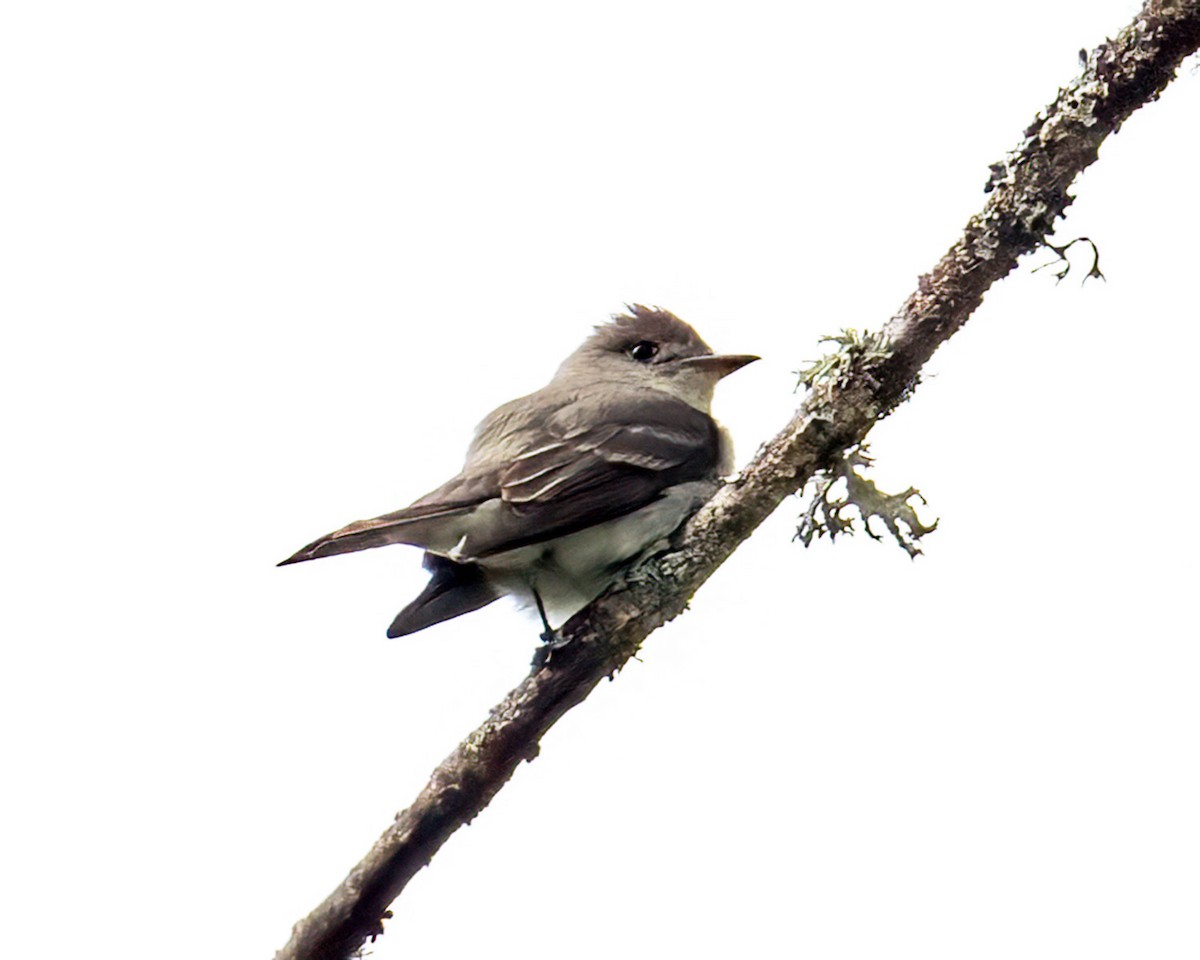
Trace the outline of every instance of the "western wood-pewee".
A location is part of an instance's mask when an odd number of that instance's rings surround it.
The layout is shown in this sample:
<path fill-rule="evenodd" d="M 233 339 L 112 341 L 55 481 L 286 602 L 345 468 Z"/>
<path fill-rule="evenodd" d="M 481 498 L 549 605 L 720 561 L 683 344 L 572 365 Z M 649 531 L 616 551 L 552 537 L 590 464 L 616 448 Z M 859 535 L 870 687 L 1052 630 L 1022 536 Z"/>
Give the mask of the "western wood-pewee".
<path fill-rule="evenodd" d="M 388 630 L 389 638 L 405 635 L 482 607 L 507 594 L 536 604 L 549 635 L 549 616 L 561 621 L 597 596 L 627 568 L 662 546 L 665 539 L 713 493 L 718 477 L 732 469 L 728 437 L 709 414 L 714 387 L 721 378 L 758 358 L 745 355 L 716 355 L 690 326 L 665 310 L 636 305 L 597 330 L 563 362 L 546 388 L 505 404 L 487 416 L 477 428 L 461 473 L 404 509 L 369 520 L 354 522 L 309 544 L 279 565 L 397 543 L 422 547 L 431 579 L 421 594 L 398 614 Z"/>

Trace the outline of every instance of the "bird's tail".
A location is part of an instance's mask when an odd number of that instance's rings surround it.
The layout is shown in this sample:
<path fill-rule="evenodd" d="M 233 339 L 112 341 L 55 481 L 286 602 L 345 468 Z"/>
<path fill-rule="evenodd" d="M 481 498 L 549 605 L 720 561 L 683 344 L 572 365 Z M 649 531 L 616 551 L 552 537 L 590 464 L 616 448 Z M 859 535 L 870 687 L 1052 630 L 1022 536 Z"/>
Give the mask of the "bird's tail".
<path fill-rule="evenodd" d="M 482 569 L 474 563 L 459 563 L 431 553 L 425 553 L 424 567 L 432 573 L 430 581 L 420 595 L 404 608 L 395 618 L 387 632 L 389 639 L 411 634 L 434 624 L 474 611 L 493 602 L 499 595 L 490 585 Z"/>

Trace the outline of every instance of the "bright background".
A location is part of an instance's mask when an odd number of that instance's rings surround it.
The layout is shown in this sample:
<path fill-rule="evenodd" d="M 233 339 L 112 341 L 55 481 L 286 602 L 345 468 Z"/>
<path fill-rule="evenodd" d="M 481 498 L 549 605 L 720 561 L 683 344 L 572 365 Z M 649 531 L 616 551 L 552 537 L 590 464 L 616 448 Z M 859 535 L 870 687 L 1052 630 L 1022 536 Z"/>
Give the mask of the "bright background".
<path fill-rule="evenodd" d="M 721 386 L 716 407 L 748 458 L 795 407 L 794 374 L 840 326 L 881 326 L 983 202 L 987 172 L 1092 47 L 1132 18 L 1132 0 L 1011 0 L 1007 4 L 593 3 L 46 3 L 10 5 L 0 37 L 4 453 L 3 941 L 9 957 L 269 958 L 422 786 L 428 773 L 525 673 L 538 627 L 505 604 L 396 642 L 383 630 L 424 582 L 416 550 L 393 548 L 279 570 L 273 563 L 334 526 L 404 505 L 456 471 L 472 426 L 492 405 L 545 383 L 560 358 L 625 301 L 661 304 L 692 322 L 717 349 L 765 357 Z M 1034 254 L 935 358 L 918 393 L 872 436 L 883 487 L 920 486 L 941 526 L 917 561 L 864 537 L 805 550 L 790 540 L 802 501 L 790 499 L 627 669 L 561 722 L 497 800 L 411 883 L 373 957 L 435 957 L 1194 958 L 1200 951 L 1200 648 L 1196 616 L 1197 166 L 1200 77 L 1192 60 L 1172 87 L 1106 144 L 1059 236 L 1096 238 L 1108 282 L 1080 285 L 1087 258 L 1059 285 Z"/>

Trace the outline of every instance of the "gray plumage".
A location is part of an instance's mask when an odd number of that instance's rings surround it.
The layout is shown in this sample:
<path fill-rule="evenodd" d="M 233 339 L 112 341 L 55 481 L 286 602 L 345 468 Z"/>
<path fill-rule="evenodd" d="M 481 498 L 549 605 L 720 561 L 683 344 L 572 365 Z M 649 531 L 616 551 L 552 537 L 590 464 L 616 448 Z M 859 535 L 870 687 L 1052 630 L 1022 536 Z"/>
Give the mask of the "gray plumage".
<path fill-rule="evenodd" d="M 711 494 L 718 476 L 730 469 L 728 442 L 709 412 L 713 388 L 721 377 L 757 358 L 746 356 L 716 356 L 690 326 L 664 310 L 636 306 L 602 326 L 565 360 L 547 387 L 497 408 L 478 425 L 461 473 L 403 510 L 350 524 L 307 545 L 280 565 L 397 543 L 424 547 L 431 580 L 423 592 L 398 615 L 387 634 L 398 637 L 479 608 L 508 593 L 528 600 L 536 594 L 556 616 L 568 615 L 598 595 L 624 567 L 658 544 Z"/>

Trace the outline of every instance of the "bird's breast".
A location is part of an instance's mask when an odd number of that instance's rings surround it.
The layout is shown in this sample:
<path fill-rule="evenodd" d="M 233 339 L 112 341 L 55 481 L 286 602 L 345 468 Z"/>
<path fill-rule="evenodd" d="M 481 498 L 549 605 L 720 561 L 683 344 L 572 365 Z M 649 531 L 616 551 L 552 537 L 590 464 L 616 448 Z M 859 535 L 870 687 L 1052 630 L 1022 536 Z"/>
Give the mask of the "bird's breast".
<path fill-rule="evenodd" d="M 478 562 L 505 592 L 528 597 L 535 588 L 555 619 L 565 619 L 597 596 L 621 575 L 624 568 L 665 547 L 666 538 L 684 522 L 715 490 L 718 482 L 706 480 L 684 483 L 668 488 L 660 498 L 631 513 L 565 536 L 498 554 Z"/>

